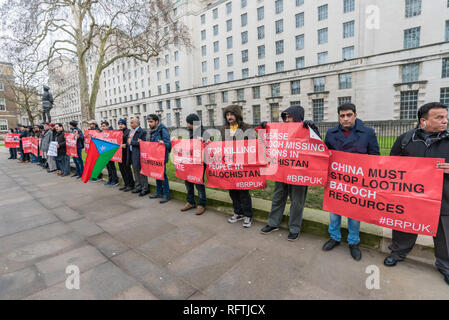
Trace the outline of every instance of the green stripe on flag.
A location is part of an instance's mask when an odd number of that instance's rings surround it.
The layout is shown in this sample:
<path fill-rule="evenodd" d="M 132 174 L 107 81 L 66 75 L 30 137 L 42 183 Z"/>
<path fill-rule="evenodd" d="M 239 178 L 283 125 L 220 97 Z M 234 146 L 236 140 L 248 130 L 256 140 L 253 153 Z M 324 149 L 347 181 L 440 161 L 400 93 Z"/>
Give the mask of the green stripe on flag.
<path fill-rule="evenodd" d="M 117 151 L 118 148 L 115 148 L 115 149 L 105 152 L 99 155 L 99 156 L 92 171 L 91 178 L 92 179 L 96 179 L 100 174 L 103 169 L 112 158 Z"/>

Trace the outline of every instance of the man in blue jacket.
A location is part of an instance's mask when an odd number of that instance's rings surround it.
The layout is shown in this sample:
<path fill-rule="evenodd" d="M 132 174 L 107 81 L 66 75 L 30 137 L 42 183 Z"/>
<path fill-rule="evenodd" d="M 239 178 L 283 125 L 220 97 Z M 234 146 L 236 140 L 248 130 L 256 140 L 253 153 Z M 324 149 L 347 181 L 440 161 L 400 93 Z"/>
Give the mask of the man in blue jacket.
<path fill-rule="evenodd" d="M 325 138 L 325 142 L 329 149 L 351 153 L 375 155 L 380 155 L 377 139 L 375 132 L 372 128 L 366 127 L 360 119 L 357 119 L 356 106 L 350 103 L 338 107 L 339 125 L 328 130 Z M 360 222 L 354 219 L 348 218 L 348 240 L 351 256 L 356 260 L 360 260 L 362 255 L 358 245 L 360 241 L 359 235 L 360 227 Z M 323 247 L 324 252 L 331 250 L 336 246 L 340 244 L 341 238 L 340 225 L 341 227 L 341 216 L 334 213 L 330 213 L 330 220 L 329 231 L 331 239 L 326 242 Z"/>
<path fill-rule="evenodd" d="M 83 173 L 84 167 L 82 156 L 82 149 L 84 149 L 84 136 L 82 131 L 78 126 L 78 122 L 74 120 L 69 123 L 69 124 L 71 132 L 75 135 L 76 145 L 78 158 L 74 157 L 73 158 L 76 168 L 76 173 L 71 177 L 77 177 L 75 178 L 80 179 Z"/>
<path fill-rule="evenodd" d="M 164 144 L 166 148 L 165 151 L 164 179 L 165 180 L 156 180 L 157 188 L 155 194 L 151 194 L 150 197 L 152 199 L 157 198 L 161 198 L 160 203 L 167 203 L 170 199 L 170 194 L 169 183 L 168 178 L 166 174 L 166 164 L 168 161 L 170 151 L 172 146 L 171 143 L 169 131 L 165 125 L 161 124 L 158 115 L 152 114 L 147 117 L 147 119 L 150 129 L 150 139 L 147 140 L 153 142 L 157 142 L 160 144 Z"/>
<path fill-rule="evenodd" d="M 147 132 L 140 127 L 140 122 L 138 118 L 133 118 L 130 123 L 131 129 L 128 140 L 129 149 L 128 150 L 128 155 L 127 160 L 132 164 L 136 185 L 136 189 L 132 193 L 136 194 L 138 193 L 141 198 L 149 193 L 148 188 L 148 180 L 147 176 L 141 174 L 140 151 L 140 141 L 146 141 Z"/>

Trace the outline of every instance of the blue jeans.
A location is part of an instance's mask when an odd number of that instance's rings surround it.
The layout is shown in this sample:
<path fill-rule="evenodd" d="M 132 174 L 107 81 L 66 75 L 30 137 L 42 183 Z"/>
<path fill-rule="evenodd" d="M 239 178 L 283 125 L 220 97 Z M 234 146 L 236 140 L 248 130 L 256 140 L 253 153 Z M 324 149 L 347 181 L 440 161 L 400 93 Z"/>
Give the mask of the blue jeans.
<path fill-rule="evenodd" d="M 77 151 L 78 157 L 79 158 L 73 157 L 74 164 L 75 162 L 76 170 L 76 174 L 81 177 L 83 173 L 84 167 L 84 166 L 82 158 L 82 151 L 80 150 Z"/>
<path fill-rule="evenodd" d="M 31 156 L 32 160 L 31 163 L 35 163 L 39 162 L 38 159 L 39 161 L 38 157 L 37 157 L 33 154 L 31 152 Z"/>
<path fill-rule="evenodd" d="M 17 159 L 17 150 L 19 149 L 15 148 L 9 148 L 10 155 L 11 159 Z"/>
<path fill-rule="evenodd" d="M 62 171 L 63 174 L 68 175 L 70 172 L 70 157 L 67 155 L 56 156 L 56 160 L 58 167 L 58 169 Z"/>
<path fill-rule="evenodd" d="M 196 188 L 198 192 L 198 205 L 201 206 L 205 207 L 206 205 L 206 194 L 205 185 L 197 184 L 192 183 L 188 181 L 185 181 L 185 182 L 187 193 L 186 201 L 191 204 L 195 206 L 195 194 L 194 190 L 196 186 Z"/>
<path fill-rule="evenodd" d="M 359 234 L 360 228 L 360 221 L 355 220 L 348 217 L 348 230 L 349 232 L 347 240 L 349 245 L 355 245 L 359 244 L 360 240 Z M 339 242 L 341 241 L 341 233 L 340 229 L 341 225 L 341 216 L 330 212 L 330 223 L 328 231 L 332 239 Z"/>
<path fill-rule="evenodd" d="M 169 183 L 168 178 L 166 174 L 166 166 L 164 169 L 164 180 L 156 180 L 156 194 L 168 197 L 170 196 Z"/>

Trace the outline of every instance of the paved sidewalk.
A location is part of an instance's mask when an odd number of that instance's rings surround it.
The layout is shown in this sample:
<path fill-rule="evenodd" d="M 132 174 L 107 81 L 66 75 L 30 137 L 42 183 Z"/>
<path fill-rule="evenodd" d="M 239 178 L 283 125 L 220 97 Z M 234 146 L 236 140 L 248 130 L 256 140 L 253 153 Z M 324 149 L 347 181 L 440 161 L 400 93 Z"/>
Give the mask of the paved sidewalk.
<path fill-rule="evenodd" d="M 0 155 L 0 299 L 449 299 L 449 287 L 435 268 L 428 265 L 407 261 L 394 268 L 385 268 L 382 263 L 385 256 L 368 249 L 363 249 L 363 258 L 359 263 L 353 260 L 346 245 L 342 245 L 327 253 L 320 249 L 327 239 L 304 233 L 296 242 L 288 242 L 286 229 L 268 235 L 260 235 L 262 224 L 256 223 L 249 229 L 244 229 L 240 223 L 231 226 L 224 214 L 209 210 L 202 216 L 195 216 L 194 211 L 180 213 L 183 202 L 173 200 L 163 205 L 147 197 L 143 198 L 95 183 L 84 184 L 73 178 L 49 174 L 36 165 L 22 164 L 7 159 L 9 153 L 2 146 Z M 77 265 L 81 271 L 80 290 L 68 290 L 65 283 L 68 276 L 65 271 L 68 265 Z M 380 273 L 380 290 L 366 289 L 366 268 L 371 265 L 378 266 Z"/>

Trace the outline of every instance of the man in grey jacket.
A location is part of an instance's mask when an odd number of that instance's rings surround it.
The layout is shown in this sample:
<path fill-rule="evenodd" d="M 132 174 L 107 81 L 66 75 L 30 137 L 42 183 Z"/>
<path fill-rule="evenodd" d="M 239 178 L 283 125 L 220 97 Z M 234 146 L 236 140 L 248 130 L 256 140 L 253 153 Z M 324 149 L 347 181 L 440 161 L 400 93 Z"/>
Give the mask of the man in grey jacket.
<path fill-rule="evenodd" d="M 44 132 L 42 140 L 41 147 L 43 154 L 43 158 L 46 159 L 46 163 L 44 167 L 48 169 L 48 172 L 52 172 L 57 170 L 57 168 L 55 158 L 47 155 L 49 148 L 50 142 L 53 141 L 53 137 L 54 129 L 55 125 L 52 123 L 44 123 Z"/>

